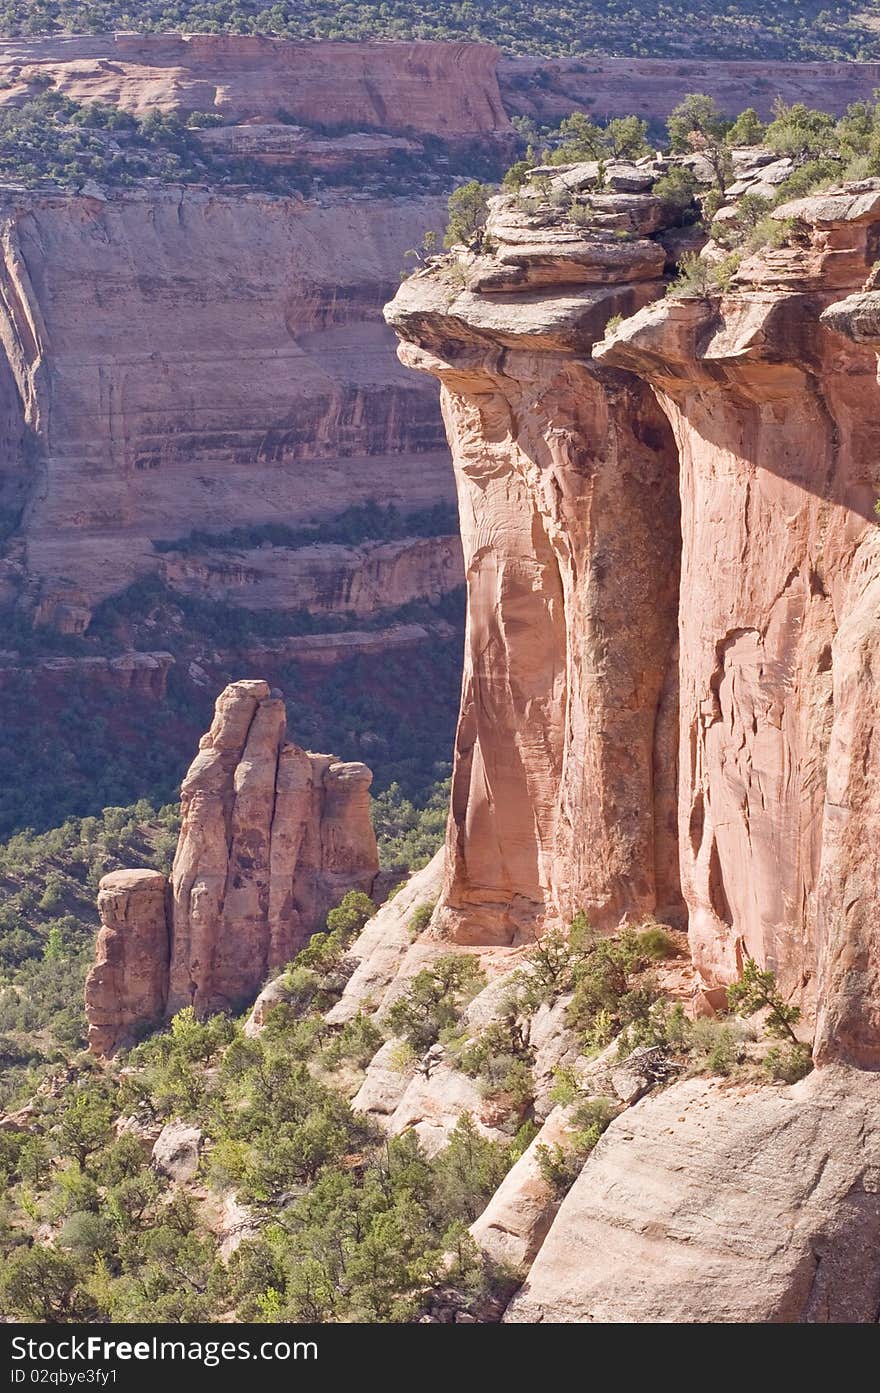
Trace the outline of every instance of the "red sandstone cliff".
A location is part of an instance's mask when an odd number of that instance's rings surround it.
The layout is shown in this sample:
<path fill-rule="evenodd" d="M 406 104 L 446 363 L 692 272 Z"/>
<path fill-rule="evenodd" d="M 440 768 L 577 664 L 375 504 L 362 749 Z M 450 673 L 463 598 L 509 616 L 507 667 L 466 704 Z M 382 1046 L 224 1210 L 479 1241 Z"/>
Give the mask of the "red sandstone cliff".
<path fill-rule="evenodd" d="M 541 209 L 530 215 L 499 199 L 490 222 L 491 255 L 461 255 L 455 280 L 443 262 L 406 283 L 387 313 L 403 341 L 402 360 L 439 375 L 459 482 L 469 593 L 469 646 L 455 768 L 442 922 L 460 940 L 491 941 L 582 907 L 601 925 L 675 905 L 674 870 L 679 865 L 694 960 L 707 988 L 736 979 L 746 953 L 775 970 L 785 993 L 813 1015 L 821 999 L 819 1053 L 871 1064 L 880 1056 L 880 1014 L 873 919 L 879 880 L 869 849 L 874 792 L 872 647 L 876 623 L 876 529 L 872 509 L 880 484 L 871 446 L 877 389 L 874 347 L 846 340 L 821 322 L 822 309 L 865 283 L 880 227 L 880 185 L 872 183 L 784 207 L 796 228 L 787 245 L 747 260 L 724 298 L 663 299 L 656 207 L 640 196 L 592 196 L 596 220 L 584 231 Z M 647 303 L 588 356 L 610 314 L 634 310 Z M 669 616 L 678 606 L 678 717 Z M 650 384 L 673 432 L 657 419 L 640 383 Z M 627 216 L 633 227 L 622 242 L 604 220 Z M 677 783 L 678 851 L 667 833 Z M 678 721 L 678 774 L 669 724 Z"/>
<path fill-rule="evenodd" d="M 880 62 L 800 62 L 720 61 L 697 59 L 618 58 L 592 54 L 583 58 L 503 58 L 497 69 L 504 105 L 511 115 L 527 115 L 552 125 L 576 110 L 582 110 L 599 120 L 636 113 L 647 120 L 662 121 L 688 93 L 699 92 L 713 96 L 723 111 L 733 116 L 750 105 L 763 117 L 770 117 L 777 96 L 787 103 L 801 102 L 811 107 L 841 115 L 849 104 L 858 100 L 870 100 L 880 81 Z"/>
<path fill-rule="evenodd" d="M 660 293 L 665 254 L 652 235 L 662 223 L 659 203 L 650 197 L 613 194 L 595 197 L 596 225 L 588 234 L 520 217 L 502 202 L 489 224 L 495 256 L 463 260 L 468 288 L 456 289 L 440 270 L 424 272 L 405 284 L 386 313 L 403 339 L 402 360 L 438 376 L 457 478 L 468 593 L 468 626 L 462 706 L 457 739 L 443 906 L 447 931 L 461 942 L 510 942 L 585 908 L 596 922 L 612 928 L 626 913 L 677 913 L 679 903 L 674 842 L 675 614 L 679 541 L 675 446 L 651 393 L 637 379 L 594 368 L 588 354 L 610 315 L 631 312 Z"/>
<path fill-rule="evenodd" d="M 428 41 L 390 43 L 302 42 L 243 35 L 116 34 L 8 40 L 0 42 L 1 101 L 16 102 L 35 78 L 51 78 L 56 89 L 74 100 L 111 102 L 142 116 L 152 110 L 217 113 L 228 124 L 273 124 L 282 118 L 320 127 L 429 136 L 450 142 L 498 138 L 508 143 L 512 132 L 495 77 L 498 52 L 492 45 Z"/>
<path fill-rule="evenodd" d="M 295 568 L 315 569 L 312 553 L 260 548 L 240 553 L 156 554 L 153 541 L 276 521 L 292 525 L 374 498 L 412 509 L 450 498 L 452 486 L 434 399 L 396 365 L 380 306 L 395 284 L 404 252 L 439 215 L 440 200 L 311 203 L 260 194 L 221 194 L 193 188 L 121 192 L 103 199 L 60 193 L 4 193 L 0 205 L 0 334 L 8 367 L 0 392 L 10 447 L 9 473 L 19 480 L 27 507 L 3 570 L 6 596 L 35 608 L 38 621 L 77 632 L 87 623 L 95 603 L 152 571 L 187 593 L 217 594 L 222 564 L 222 599 L 246 607 L 286 606 Z M 382 603 L 392 605 L 460 583 L 457 573 L 435 568 L 430 542 L 408 568 L 385 569 Z M 342 555 L 336 571 L 367 591 L 372 555 Z"/>
<path fill-rule="evenodd" d="M 683 548 L 680 605 L 680 856 L 694 960 L 708 982 L 733 980 L 746 952 L 775 969 L 787 995 L 821 1007 L 820 1052 L 872 1065 L 880 1061 L 880 1006 L 875 917 L 880 871 L 870 844 L 878 760 L 871 735 L 877 717 L 871 659 L 877 640 L 878 533 L 872 505 L 880 490 L 880 472 L 873 447 L 878 394 L 874 351 L 833 333 L 820 318 L 824 307 L 862 285 L 874 261 L 880 222 L 880 184 L 872 183 L 787 204 L 777 214 L 795 221 L 790 244 L 745 261 L 729 294 L 712 300 L 664 300 L 619 327 L 596 354 L 601 361 L 632 370 L 651 382 L 673 426 L 680 450 Z"/>
<path fill-rule="evenodd" d="M 658 892 L 629 873 L 653 864 L 632 831 L 658 818 L 661 773 L 678 787 L 677 854 L 697 983 L 710 988 L 735 980 L 747 953 L 775 971 L 786 998 L 803 1006 L 802 1035 L 815 1038 L 816 1071 L 791 1089 L 686 1078 L 644 1099 L 629 1095 L 560 1207 L 547 1187 L 533 1147 L 556 1144 L 567 1123 L 557 1109 L 471 1230 L 483 1248 L 528 1272 L 505 1321 L 876 1321 L 880 1307 L 877 1094 L 880 1028 L 878 679 L 880 549 L 874 505 L 880 491 L 875 435 L 880 314 L 873 273 L 880 227 L 878 179 L 785 205 L 785 243 L 746 259 L 726 292 L 664 299 L 653 229 L 644 225 L 611 242 L 605 217 L 621 213 L 611 197 L 591 195 L 595 222 L 576 227 L 548 206 L 497 200 L 489 223 L 490 253 L 457 252 L 404 285 L 387 313 L 402 339 L 402 360 L 439 376 L 462 502 L 470 633 L 444 883 L 426 939 L 388 965 L 365 929 L 359 977 L 384 975 L 386 1003 L 448 936 L 473 945 L 494 981 L 466 1012 L 484 1023 L 520 953 L 493 944 L 583 906 L 598 923 L 642 916 Z M 396 1083 L 380 1050 L 354 1103 L 394 1132 L 414 1125 L 427 1144 L 465 1095 L 442 1049 L 427 1083 Z M 670 602 L 678 609 L 678 769 L 671 739 L 651 741 L 635 716 L 661 712 L 658 647 Z M 574 1061 L 586 1092 L 616 1090 L 613 1047 L 596 1061 Z M 564 818 L 568 767 L 589 771 L 577 820 Z M 653 505 L 656 534 L 646 543 L 646 517 L 627 486 L 630 470 Z M 518 893 L 535 865 L 549 867 L 541 892 Z M 643 386 L 650 386 L 675 441 L 651 417 Z M 629 732 L 628 760 L 616 759 L 615 721 Z M 350 1014 L 361 990 L 355 977 L 335 1014 Z M 550 1030 L 565 1059 L 564 1013 Z M 574 459 L 593 488 L 571 488 Z M 546 566 L 548 532 L 564 565 Z M 613 310 L 628 316 L 596 343 Z M 654 556 L 654 593 L 638 578 Z"/>

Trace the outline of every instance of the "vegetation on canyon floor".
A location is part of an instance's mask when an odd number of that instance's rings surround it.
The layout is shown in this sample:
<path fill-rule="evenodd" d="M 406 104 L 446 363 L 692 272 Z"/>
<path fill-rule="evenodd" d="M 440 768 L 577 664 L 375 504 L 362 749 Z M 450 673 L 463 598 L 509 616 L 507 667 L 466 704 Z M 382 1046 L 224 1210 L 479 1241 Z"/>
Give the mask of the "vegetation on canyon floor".
<path fill-rule="evenodd" d="M 0 34 L 27 35 L 61 31 L 94 32 L 120 30 L 261 33 L 296 39 L 364 40 L 385 39 L 481 40 L 495 42 L 508 52 L 550 55 L 604 54 L 768 60 L 867 58 L 876 56 L 877 5 L 871 0 L 829 4 L 821 0 L 778 4 L 771 13 L 759 0 L 728 0 L 722 5 L 704 3 L 670 4 L 660 0 L 512 0 L 501 6 L 480 6 L 469 0 L 358 0 L 340 5 L 332 0 L 192 0 L 7 0 L 0 0 Z"/>
<path fill-rule="evenodd" d="M 589 1054 L 616 1038 L 616 1058 L 647 1051 L 659 1085 L 682 1072 L 728 1074 L 739 1067 L 745 1036 L 725 1021 L 690 1020 L 659 991 L 652 969 L 679 949 L 660 925 L 645 925 L 612 940 L 596 935 L 580 914 L 569 931 L 548 934 L 513 974 L 491 1022 L 470 1026 L 464 1008 L 486 981 L 476 960 L 466 954 L 442 956 L 418 973 L 390 1009 L 331 1027 L 323 1017 L 348 980 L 344 952 L 373 908 L 365 896 L 352 891 L 282 977 L 283 995 L 256 1038 L 244 1035 L 241 1021 L 220 1015 L 199 1021 L 188 1007 L 163 1029 L 100 1069 L 86 1055 L 66 1053 L 63 1069 L 34 1093 L 18 1124 L 0 1131 L 0 1167 L 8 1191 L 0 1217 L 0 1298 L 13 1317 L 41 1320 L 176 1320 L 409 1321 L 438 1310 L 496 1317 L 514 1283 L 511 1274 L 484 1258 L 467 1230 L 537 1131 L 530 1022 L 539 1009 L 563 1001 L 566 1028 Z M 412 1132 L 390 1140 L 350 1102 L 375 1051 L 386 1037 L 401 1042 L 392 1067 L 429 1077 L 441 1053 L 494 1101 L 497 1136 L 490 1139 L 463 1113 L 439 1153 L 429 1158 Z M 550 1099 L 570 1110 L 568 1141 L 537 1151 L 542 1175 L 562 1194 L 622 1105 L 584 1086 L 576 1069 L 560 1068 Z M 193 1164 L 184 1175 L 150 1164 L 150 1150 L 160 1128 L 171 1120 L 192 1128 Z M 750 974 L 731 993 L 731 1003 L 751 1013 L 756 1004 L 793 1022 L 770 973 Z M 222 1206 L 232 1193 L 245 1236 L 231 1256 L 220 1249 L 230 1230 Z M 123 840 L 142 835 L 134 823 L 114 830 Z"/>

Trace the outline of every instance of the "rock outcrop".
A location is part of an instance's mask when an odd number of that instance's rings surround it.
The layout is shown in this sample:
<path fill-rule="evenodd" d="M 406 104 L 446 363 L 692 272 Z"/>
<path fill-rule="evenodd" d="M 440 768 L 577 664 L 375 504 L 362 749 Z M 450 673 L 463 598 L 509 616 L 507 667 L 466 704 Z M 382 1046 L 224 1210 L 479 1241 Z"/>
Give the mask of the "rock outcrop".
<path fill-rule="evenodd" d="M 85 1003 L 90 1051 L 99 1056 L 110 1054 L 123 1039 L 130 1038 L 137 1030 L 157 1023 L 163 1015 L 168 987 L 169 936 L 167 906 L 168 888 L 166 877 L 153 869 L 133 869 L 113 872 L 103 877 L 99 886 L 98 906 L 101 922 L 95 950 L 95 960 L 85 984 Z"/>
<path fill-rule="evenodd" d="M 880 972 L 873 920 L 880 874 L 872 854 L 876 776 L 873 746 L 878 549 L 873 507 L 880 485 L 872 444 L 877 387 L 870 307 L 863 294 L 848 315 L 849 340 L 834 332 L 836 304 L 863 285 L 874 261 L 880 218 L 880 182 L 869 182 L 781 206 L 776 215 L 791 235 L 742 263 L 729 293 L 664 299 L 662 213 L 648 194 L 592 194 L 586 226 L 533 201 L 497 200 L 487 229 L 493 252 L 439 263 L 406 282 L 386 313 L 402 338 L 401 359 L 438 376 L 459 486 L 468 591 L 468 643 L 440 924 L 458 941 L 506 941 L 582 907 L 600 927 L 653 912 L 675 913 L 679 866 L 694 963 L 709 989 L 736 979 L 746 953 L 774 969 L 785 994 L 814 1018 L 818 989 L 824 1015 L 817 1050 L 869 1065 L 880 1059 Z M 627 316 L 590 354 L 611 314 Z M 648 383 L 669 421 L 671 435 L 643 390 Z M 678 610 L 678 653 L 671 632 Z"/>
<path fill-rule="evenodd" d="M 85 992 L 91 1050 L 105 1056 L 146 1027 L 188 1005 L 201 1014 L 237 1006 L 256 997 L 268 973 L 283 966 L 312 933 L 323 927 L 326 914 L 351 888 L 370 893 L 379 869 L 369 804 L 371 773 L 364 764 L 339 762 L 333 755 L 311 754 L 285 741 L 285 702 L 261 680 L 232 683 L 217 699 L 214 721 L 184 781 L 181 800 L 182 826 L 170 881 L 156 871 L 116 871 L 102 880 L 99 904 L 103 925 Z"/>
<path fill-rule="evenodd" d="M 173 922 L 168 1011 L 192 1004 L 200 1012 L 225 1008 L 254 997 L 268 974 L 284 965 L 349 888 L 369 892 L 379 867 L 367 792 L 372 775 L 365 765 L 340 763 L 331 755 L 313 755 L 285 742 L 285 704 L 263 682 L 238 682 L 227 688 L 217 701 L 215 719 L 182 785 L 182 830 L 172 873 Z"/>
<path fill-rule="evenodd" d="M 880 1062 L 880 976 L 875 918 L 880 866 L 872 850 L 877 815 L 876 666 L 880 551 L 872 504 L 880 491 L 880 472 L 873 444 L 878 396 L 874 350 L 836 335 L 821 317 L 824 307 L 862 285 L 874 261 L 880 222 L 880 181 L 784 204 L 774 216 L 792 222 L 787 244 L 746 259 L 724 297 L 664 300 L 623 323 L 596 352 L 600 361 L 635 372 L 652 383 L 674 429 L 680 449 L 683 547 L 680 610 L 680 860 L 694 962 L 709 984 L 736 979 L 745 953 L 774 969 L 785 994 L 814 1014 L 818 994 L 823 1014 L 818 1050 L 870 1065 Z"/>
<path fill-rule="evenodd" d="M 198 1170 L 203 1138 L 201 1130 L 197 1127 L 174 1120 L 165 1125 L 157 1138 L 152 1151 L 152 1164 L 158 1173 L 176 1182 L 181 1183 L 194 1179 Z"/>
<path fill-rule="evenodd" d="M 386 314 L 402 339 L 401 360 L 438 376 L 456 472 L 468 594 L 468 630 L 442 905 L 446 932 L 461 943 L 527 940 L 545 924 L 586 909 L 596 922 L 611 928 L 626 914 L 679 912 L 675 840 L 676 619 L 679 537 L 676 451 L 671 432 L 651 393 L 636 378 L 594 366 L 589 351 L 611 315 L 629 314 L 661 293 L 666 253 L 656 236 L 665 221 L 660 203 L 649 195 L 599 194 L 592 198 L 596 224 L 587 230 L 518 212 L 512 200 L 498 200 L 488 228 L 494 255 L 460 258 L 457 278 L 433 267 L 404 283 Z"/>
<path fill-rule="evenodd" d="M 876 1322 L 880 1313 L 880 1197 L 879 1079 L 874 1075 L 837 1068 L 820 1071 L 791 1089 L 730 1089 L 717 1081 L 694 1079 L 678 1083 L 632 1108 L 611 1124 L 566 1197 L 522 1289 L 508 1308 L 505 1320 L 515 1322 Z"/>
<path fill-rule="evenodd" d="M 510 115 L 527 115 L 543 123 L 555 124 L 577 109 L 605 119 L 635 114 L 647 119 L 665 119 L 676 104 L 693 91 L 711 95 L 724 113 L 734 117 L 749 104 L 765 119 L 770 117 L 776 98 L 840 115 L 851 102 L 871 99 L 880 81 L 880 62 L 792 62 L 614 57 L 592 53 L 584 58 L 504 57 L 497 67 L 503 102 Z"/>
<path fill-rule="evenodd" d="M 443 888 L 427 939 L 504 945 L 583 907 L 601 928 L 659 907 L 671 867 L 680 871 L 700 1011 L 709 1011 L 749 957 L 772 970 L 814 1044 L 815 1072 L 795 1087 L 695 1078 L 669 1083 L 656 1045 L 614 1062 L 600 1088 L 623 1105 L 559 1209 L 532 1143 L 471 1230 L 488 1253 L 529 1272 L 507 1321 L 876 1321 L 880 1310 L 877 1094 L 880 1036 L 878 673 L 880 594 L 878 411 L 880 180 L 865 180 L 781 206 L 779 234 L 742 259 L 725 284 L 663 296 L 675 251 L 649 195 L 588 192 L 592 212 L 575 222 L 540 199 L 498 200 L 490 212 L 488 252 L 456 251 L 411 279 L 388 310 L 406 363 L 439 376 L 459 486 L 469 604 L 469 640 Z M 408 1112 L 380 1053 L 361 1090 L 370 1110 L 391 1129 L 442 1119 L 443 1098 L 455 1096 L 443 1057 L 419 1065 L 417 1111 Z M 552 1141 L 566 1119 L 538 1110 Z M 654 506 L 651 539 L 638 491 Z M 669 610 L 677 611 L 678 645 L 668 631 Z M 703 258 L 718 262 L 723 249 L 710 241 Z M 653 416 L 647 386 L 669 425 Z"/>
<path fill-rule="evenodd" d="M 377 498 L 408 512 L 454 500 L 454 489 L 434 393 L 397 365 L 380 307 L 393 291 L 406 250 L 443 219 L 442 197 L 349 200 L 340 191 L 319 202 L 249 191 L 165 187 L 108 190 L 104 196 L 5 189 L 0 194 L 0 359 L 0 411 L 9 453 L 2 486 L 23 518 L 0 563 L 2 599 L 25 609 L 37 625 L 82 635 L 100 601 L 151 575 L 161 578 L 173 594 L 214 599 L 248 609 L 288 608 L 293 588 L 315 613 L 350 610 L 362 615 L 444 593 L 462 583 L 455 538 L 426 538 L 384 549 L 271 545 L 259 530 L 280 522 L 293 529 Z M 255 531 L 253 545 L 224 541 L 231 528 Z M 210 539 L 194 550 L 188 535 L 195 530 Z"/>

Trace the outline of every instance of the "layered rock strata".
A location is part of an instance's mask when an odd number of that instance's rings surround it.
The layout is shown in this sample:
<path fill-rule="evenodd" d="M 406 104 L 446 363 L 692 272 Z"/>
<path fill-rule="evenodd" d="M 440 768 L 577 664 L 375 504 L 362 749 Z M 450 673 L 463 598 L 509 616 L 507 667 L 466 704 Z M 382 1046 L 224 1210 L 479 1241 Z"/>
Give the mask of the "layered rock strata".
<path fill-rule="evenodd" d="M 380 306 L 393 291 L 406 250 L 442 219 L 443 198 L 347 200 L 339 193 L 323 203 L 254 192 L 164 187 L 78 194 L 4 189 L 0 203 L 0 423 L 8 454 L 3 486 L 22 519 L 0 559 L 0 600 L 26 609 L 37 625 L 82 634 L 101 600 L 152 574 L 175 591 L 257 609 L 289 606 L 291 586 L 301 590 L 303 607 L 370 611 L 445 592 L 462 583 L 453 541 L 432 537 L 383 553 L 339 547 L 331 558 L 310 547 L 270 546 L 259 529 L 324 521 L 374 499 L 407 512 L 454 500 L 454 490 L 434 393 L 397 365 Z M 173 544 L 195 530 L 219 543 L 177 552 Z M 222 536 L 232 528 L 255 536 L 231 549 Z"/>
<path fill-rule="evenodd" d="M 385 314 L 402 339 L 401 360 L 441 379 L 443 410 L 456 470 L 468 595 L 468 629 L 442 903 L 445 932 L 462 943 L 526 941 L 545 924 L 586 909 L 595 923 L 611 928 L 627 914 L 677 913 L 679 906 L 675 841 L 676 615 L 679 536 L 676 450 L 671 433 L 652 395 L 635 377 L 594 366 L 589 351 L 611 315 L 629 314 L 661 293 L 666 254 L 657 237 L 665 222 L 660 203 L 649 195 L 597 194 L 590 228 L 561 224 L 545 209 L 524 216 L 510 200 L 496 200 L 487 235 L 497 250 L 424 271 L 405 283 Z"/>
<path fill-rule="evenodd" d="M 119 871 L 103 879 L 99 901 L 103 926 L 86 992 L 90 1047 L 98 1055 L 106 1055 L 140 1028 L 190 1005 L 200 1014 L 236 1006 L 255 997 L 269 972 L 279 969 L 324 922 L 326 914 L 351 888 L 370 893 L 379 869 L 369 805 L 370 772 L 364 764 L 339 762 L 333 755 L 311 754 L 285 741 L 285 703 L 262 681 L 232 683 L 218 698 L 214 721 L 182 785 L 182 825 L 170 881 L 155 871 Z"/>
<path fill-rule="evenodd" d="M 450 145 L 479 138 L 510 143 L 512 132 L 495 77 L 499 52 L 490 44 L 433 42 L 302 42 L 245 35 L 119 33 L 13 39 L 0 43 L 0 77 L 3 81 L 2 101 L 18 102 L 34 84 L 50 82 L 73 101 L 113 103 L 142 117 L 152 112 L 210 113 L 229 125 L 251 127 L 276 126 L 279 120 L 323 131 L 343 130 L 432 137 Z"/>
<path fill-rule="evenodd" d="M 880 79 L 880 62 L 790 62 L 614 57 L 592 54 L 585 58 L 504 57 L 497 67 L 504 106 L 511 115 L 527 115 L 543 123 L 554 124 L 577 109 L 606 120 L 635 113 L 650 120 L 664 119 L 689 93 L 700 92 L 713 96 L 721 110 L 733 118 L 749 104 L 765 119 L 770 118 L 777 98 L 840 115 L 854 101 L 871 99 Z"/>
<path fill-rule="evenodd" d="M 558 673 L 580 665 L 590 691 L 589 717 L 615 688 L 619 665 L 654 655 L 657 619 L 634 590 L 639 633 L 614 623 L 599 654 L 582 637 L 601 612 L 617 615 L 629 600 L 630 575 L 593 538 L 613 534 L 636 515 L 620 479 L 600 494 L 605 533 L 584 533 L 588 494 L 566 513 L 566 475 L 557 469 L 556 551 L 577 556 L 571 628 L 552 624 L 553 605 L 513 618 L 528 627 L 529 643 L 508 620 L 500 585 L 492 596 L 499 640 L 477 580 L 492 545 L 492 572 L 524 572 L 540 594 L 548 529 L 520 481 L 535 476 L 534 459 L 586 456 L 594 442 L 600 386 L 609 416 L 619 391 L 649 385 L 675 440 L 668 474 L 681 502 L 675 733 L 652 750 L 677 792 L 677 864 L 697 979 L 706 990 L 693 1006 L 706 1011 L 750 955 L 774 972 L 784 995 L 804 1011 L 798 1030 L 813 1039 L 816 1069 L 791 1088 L 759 1082 L 755 1067 L 738 1081 L 686 1078 L 658 1091 L 649 1079 L 632 1090 L 618 1067 L 590 1090 L 618 1094 L 624 1104 L 557 1211 L 534 1145 L 510 1173 L 471 1230 L 488 1253 L 529 1271 L 507 1321 L 876 1321 L 880 1312 L 876 1069 L 880 1063 L 880 871 L 875 850 L 879 789 L 877 646 L 880 631 L 880 545 L 874 506 L 880 493 L 876 446 L 880 298 L 872 271 L 880 244 L 880 179 L 840 188 L 778 208 L 779 234 L 744 257 L 723 289 L 707 286 L 664 299 L 663 267 L 639 282 L 644 301 L 599 342 L 584 308 L 596 263 L 646 262 L 663 233 L 617 239 L 610 255 L 603 251 L 604 196 L 588 193 L 599 225 L 573 227 L 562 211 L 496 203 L 488 227 L 492 253 L 461 250 L 402 289 L 388 314 L 403 340 L 401 357 L 442 379 L 446 424 L 457 464 L 469 586 L 471 643 L 458 741 L 447 872 L 428 938 L 487 943 L 497 933 L 475 874 L 463 906 L 461 869 L 497 862 L 512 843 L 496 848 L 490 832 L 531 826 L 530 855 L 539 859 L 545 844 L 545 806 L 534 789 L 559 786 L 506 779 L 495 772 L 525 755 L 528 773 L 544 776 L 555 707 L 539 699 L 524 703 L 518 725 L 516 696 L 550 689 Z M 591 891 L 606 847 L 623 845 L 644 786 L 644 747 L 635 741 L 626 781 L 597 780 L 598 835 L 587 813 L 559 857 L 554 883 L 575 890 L 532 897 L 532 924 L 566 916 L 574 904 L 602 923 L 602 903 Z M 359 1102 L 389 1129 L 419 1127 L 429 1145 L 445 1102 L 460 1096 L 443 1055 L 422 1062 L 416 1083 L 395 1080 L 381 1051 L 369 1069 Z M 562 724 L 573 729 L 571 760 L 590 757 L 589 726 L 569 680 Z M 478 947 L 481 960 L 502 977 L 517 949 Z M 646 900 L 628 886 L 619 911 L 628 918 L 645 913 Z M 591 607 L 578 600 L 598 572 L 604 584 Z M 565 1117 L 550 1112 L 546 1138 L 564 1137 Z M 657 613 L 665 614 L 667 576 L 657 571 Z M 614 303 L 605 286 L 597 313 L 604 323 Z M 713 241 L 703 257 L 710 264 L 725 250 Z M 659 510 L 655 525 L 665 531 L 674 512 Z M 553 443 L 556 456 L 535 447 L 536 434 Z M 397 970 L 405 982 L 413 948 Z M 582 390 L 557 388 L 561 374 Z"/>
<path fill-rule="evenodd" d="M 486 233 L 494 251 L 439 263 L 406 283 L 386 313 L 402 338 L 401 359 L 439 376 L 459 487 L 469 603 L 466 667 L 457 746 L 441 924 L 460 941 L 503 941 L 583 907 L 599 926 L 676 908 L 675 871 L 680 868 L 694 962 L 708 988 L 736 980 L 746 954 L 775 970 L 784 993 L 813 1018 L 818 993 L 837 1024 L 820 1032 L 818 1048 L 871 1064 L 880 1046 L 875 936 L 869 925 L 878 892 L 878 869 L 854 848 L 870 845 L 874 788 L 872 648 L 877 609 L 875 500 L 880 484 L 872 446 L 877 388 L 870 305 L 863 296 L 850 308 L 850 339 L 834 332 L 834 304 L 862 286 L 875 258 L 880 221 L 880 183 L 870 182 L 780 207 L 781 245 L 745 258 L 728 293 L 662 298 L 664 266 L 659 208 L 649 195 L 591 194 L 587 227 L 527 200 L 496 202 Z M 824 985 L 834 976 L 846 1001 L 847 1025 Z M 588 355 L 611 315 L 634 311 Z M 671 630 L 678 610 L 678 654 L 673 658 Z M 648 383 L 671 428 L 655 416 Z"/>

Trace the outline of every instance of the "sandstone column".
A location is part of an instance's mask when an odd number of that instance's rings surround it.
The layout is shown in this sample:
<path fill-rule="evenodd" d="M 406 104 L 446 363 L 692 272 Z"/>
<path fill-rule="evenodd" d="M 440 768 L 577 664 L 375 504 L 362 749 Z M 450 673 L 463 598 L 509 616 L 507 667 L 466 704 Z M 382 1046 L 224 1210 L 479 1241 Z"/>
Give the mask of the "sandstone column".
<path fill-rule="evenodd" d="M 169 928 L 167 918 L 167 883 L 164 875 L 154 870 L 134 869 L 113 872 L 103 877 L 99 886 L 98 907 L 102 925 L 96 942 L 95 961 L 86 980 L 85 995 L 89 1048 L 96 1055 L 107 1056 L 136 1037 L 140 1029 L 156 1024 L 163 1014 L 167 989 Z"/>

